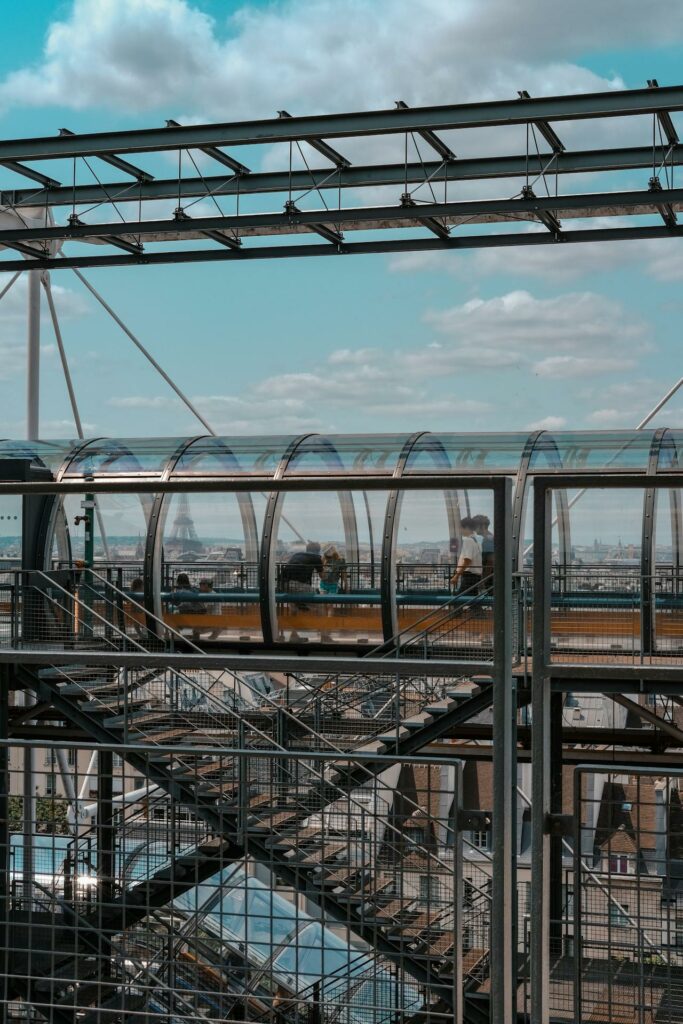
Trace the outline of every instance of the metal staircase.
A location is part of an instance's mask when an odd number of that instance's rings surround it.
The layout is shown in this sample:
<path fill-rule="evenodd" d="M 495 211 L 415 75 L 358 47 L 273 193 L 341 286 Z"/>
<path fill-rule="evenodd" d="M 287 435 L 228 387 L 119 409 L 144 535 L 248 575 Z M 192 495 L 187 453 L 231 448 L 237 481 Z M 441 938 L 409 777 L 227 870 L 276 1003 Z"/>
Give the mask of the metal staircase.
<path fill-rule="evenodd" d="M 429 993 L 431 1011 L 447 1010 L 454 1003 L 453 949 L 456 938 L 454 870 L 423 840 L 406 844 L 405 823 L 383 822 L 382 842 L 349 838 L 349 818 L 365 811 L 358 794 L 365 787 L 376 788 L 387 761 L 356 763 L 348 755 L 356 751 L 397 759 L 415 753 L 457 724 L 489 708 L 493 697 L 491 685 L 463 700 L 460 691 L 448 692 L 417 710 L 412 700 L 403 704 L 403 715 L 389 730 L 381 717 L 369 731 L 339 747 L 307 722 L 306 709 L 283 708 L 269 698 L 239 710 L 236 701 L 227 702 L 215 694 L 215 682 L 199 673 L 130 671 L 113 676 L 108 669 L 81 669 L 76 673 L 59 666 L 34 671 L 23 665 L 16 668 L 17 680 L 97 742 L 108 745 L 139 744 L 139 751 L 126 749 L 126 762 L 205 825 L 195 846 L 171 856 L 168 863 L 137 883 L 114 894 L 94 911 L 79 917 L 77 949 L 72 940 L 45 958 L 43 981 L 36 981 L 37 962 L 31 963 L 31 984 L 23 986 L 23 996 L 30 999 L 37 984 L 47 986 L 48 1002 L 71 999 L 71 1013 L 101 996 L 100 961 L 88 955 L 91 934 L 111 945 L 113 938 L 230 864 L 249 858 L 266 865 L 282 882 L 320 907 L 326 917 L 342 924 L 388 962 L 397 965 Z M 282 750 L 277 728 L 283 717 L 303 731 L 313 749 L 340 754 L 339 761 L 292 776 L 283 760 L 276 775 L 263 782 L 255 769 L 263 750 Z M 444 896 L 422 906 L 417 894 L 397 891 L 393 878 L 411 873 L 443 886 Z M 185 688 L 198 695 L 194 706 L 182 707 L 176 697 Z M 430 829 L 443 828 L 443 821 L 415 806 Z M 117 626 L 104 637 L 108 647 L 122 643 Z M 125 1018 L 126 1006 L 108 1008 L 108 1019 Z M 231 753 L 237 746 L 254 748 L 254 759 Z M 193 754 L 191 747 L 204 744 L 216 752 Z M 233 677 L 247 693 L 249 680 Z M 21 990 L 22 972 L 17 970 L 14 979 Z M 112 595 L 111 604 L 120 607 L 120 595 Z M 69 921 L 66 903 L 61 916 Z M 183 745 L 181 756 L 172 748 Z M 141 649 L 140 636 L 132 642 Z"/>

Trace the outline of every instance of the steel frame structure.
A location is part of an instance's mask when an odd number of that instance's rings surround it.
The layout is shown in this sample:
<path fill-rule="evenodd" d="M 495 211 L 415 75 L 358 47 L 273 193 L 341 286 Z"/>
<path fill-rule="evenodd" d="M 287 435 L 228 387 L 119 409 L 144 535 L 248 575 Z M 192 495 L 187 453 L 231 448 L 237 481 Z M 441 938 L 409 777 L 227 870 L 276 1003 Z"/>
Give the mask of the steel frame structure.
<path fill-rule="evenodd" d="M 559 850 L 566 824 L 562 817 L 561 788 L 556 784 L 562 770 L 562 753 L 558 750 L 556 737 L 561 731 L 562 708 L 553 692 L 553 684 L 561 686 L 570 678 L 598 686 L 611 679 L 638 681 L 639 690 L 648 683 L 656 693 L 662 681 L 680 677 L 680 667 L 646 664 L 643 657 L 650 652 L 646 644 L 642 645 L 641 664 L 632 667 L 572 663 L 570 655 L 564 664 L 557 664 L 551 653 L 551 572 L 552 498 L 560 479 L 562 488 L 579 490 L 643 488 L 643 476 L 626 472 L 597 476 L 584 472 L 574 473 L 558 472 L 554 474 L 539 474 L 534 481 L 533 586 L 534 590 L 531 695 L 532 832 L 531 911 L 535 926 L 531 930 L 530 955 L 531 983 L 531 1024 L 546 1024 L 551 1015 L 550 993 L 553 905 L 560 884 L 561 854 Z M 645 514 L 652 514 L 655 491 L 662 489 L 676 494 L 680 482 L 676 473 L 663 473 L 648 481 L 645 497 Z M 579 901 L 574 913 L 575 939 L 580 950 L 581 922 Z M 613 770 L 618 773 L 620 761 L 625 772 L 629 772 L 628 757 L 616 758 L 613 752 Z M 581 852 L 574 841 L 575 878 L 579 877 Z M 580 983 L 575 980 L 577 1008 L 580 1015 Z M 644 536 L 649 540 L 652 528 L 650 524 L 644 528 Z M 575 795 L 581 779 L 579 768 L 574 785 Z M 651 622 L 651 609 L 646 607 L 645 618 Z M 652 600 L 648 581 L 646 605 Z M 648 759 L 646 770 L 655 771 Z M 661 443 L 661 433 L 656 433 L 657 444 Z M 638 707 L 638 714 L 649 714 Z"/>
<path fill-rule="evenodd" d="M 417 108 L 398 102 L 395 109 L 297 118 L 284 111 L 275 119 L 227 124 L 184 126 L 170 120 L 165 128 L 83 134 L 62 131 L 58 137 L 0 141 L 0 167 L 36 182 L 34 187 L 0 189 L 0 208 L 13 215 L 0 224 L 0 246 L 8 251 L 0 269 L 40 268 L 103 266 L 442 250 L 478 247 L 677 237 L 683 192 L 674 187 L 673 173 L 683 156 L 672 114 L 683 109 L 683 87 L 660 88 L 653 80 L 646 89 L 538 98 L 522 92 L 517 100 Z M 616 117 L 646 119 L 652 144 L 569 152 L 551 125 Z M 523 153 L 476 158 L 456 156 L 459 134 L 519 126 Z M 325 139 L 392 139 L 405 138 L 403 163 L 355 165 Z M 246 148 L 279 145 L 289 146 L 289 164 L 278 171 L 254 172 L 221 147 Z M 609 172 L 617 175 L 616 189 L 560 194 L 560 182 Z M 141 156 L 153 161 L 159 153 L 178 155 L 179 175 L 159 180 L 136 162 Z M 562 222 L 611 216 L 633 218 L 630 226 L 563 227 Z M 642 169 L 650 172 L 641 190 L 619 190 L 619 172 Z M 514 196 L 491 198 L 485 183 L 498 179 L 516 181 Z M 88 161 L 100 160 L 127 176 L 103 184 Z M 203 174 L 191 152 L 229 168 L 229 174 Z M 483 194 L 470 200 L 452 196 L 460 182 L 478 182 Z M 281 196 L 282 210 L 265 213 L 255 200 L 260 195 Z M 304 143 L 328 164 L 312 168 L 301 147 Z M 217 207 L 217 214 L 187 212 L 203 199 Z M 56 250 L 67 243 L 87 243 L 75 253 Z M 66 224 L 55 224 L 54 212 L 70 209 Z M 185 177 L 182 157 L 194 167 L 197 175 Z M 378 204 L 375 189 L 396 190 Z M 548 195 L 536 196 L 533 184 L 541 179 Z M 373 235 L 358 241 L 346 240 L 350 231 Z M 47 165 L 62 181 L 35 168 L 35 163 Z M 424 158 L 419 145 L 437 154 L 438 160 Z M 235 204 L 235 213 L 225 212 L 219 199 Z M 517 230 L 501 231 L 494 225 L 513 222 Z M 481 225 L 475 233 L 461 231 L 465 224 Z M 106 246 L 105 255 L 90 251 L 90 246 Z M 325 192 L 337 199 L 335 210 L 325 199 Z M 175 213 L 167 215 L 168 200 L 176 202 Z M 341 204 L 350 191 L 356 205 Z M 294 165 L 297 151 L 306 169 Z M 271 237 L 277 244 L 260 244 Z M 186 246 L 200 240 L 201 248 Z"/>
<path fill-rule="evenodd" d="M 162 480 L 130 476 L 117 479 L 69 479 L 65 472 L 56 479 L 1 481 L 0 493 L 21 493 L 33 500 L 40 495 L 64 495 L 88 488 L 94 492 L 149 493 L 156 489 L 166 493 L 240 491 L 266 487 L 274 498 L 285 493 L 378 489 L 388 492 L 442 488 L 490 489 L 496 494 L 495 544 L 494 663 L 468 658 L 463 660 L 361 659 L 366 676 L 386 672 L 388 664 L 397 681 L 427 674 L 449 677 L 484 673 L 493 680 L 493 726 L 471 726 L 466 717 L 455 721 L 451 731 L 426 732 L 418 755 L 442 764 L 454 759 L 492 759 L 494 780 L 492 813 L 494 882 L 492 901 L 491 978 L 493 1020 L 515 1020 L 518 975 L 511 959 L 516 928 L 512 897 L 515 890 L 514 799 L 517 761 L 530 759 L 532 776 L 532 901 L 530 1006 L 533 1023 L 544 1024 L 551 1018 L 549 987 L 553 913 L 552 899 L 562 867 L 556 854 L 565 826 L 558 807 L 555 781 L 563 765 L 592 764 L 595 770 L 613 770 L 614 754 L 571 750 L 571 744 L 590 742 L 590 732 L 560 727 L 564 747 L 551 738 L 558 726 L 556 694 L 582 687 L 608 692 L 616 689 L 619 700 L 624 691 L 662 693 L 680 691 L 680 668 L 676 659 L 636 664 L 564 660 L 560 664 L 550 656 L 551 561 L 549 555 L 553 492 L 597 488 L 634 488 L 643 492 L 645 515 L 653 510 L 652 491 L 663 489 L 675 494 L 681 485 L 680 472 L 654 471 L 665 434 L 657 431 L 645 471 L 634 472 L 618 468 L 578 472 L 562 469 L 534 473 L 534 605 L 533 656 L 530 669 L 514 675 L 512 598 L 513 520 L 515 513 L 508 476 L 430 472 L 412 476 L 340 475 L 288 476 L 284 471 L 268 481 L 236 477 L 185 479 L 164 473 Z M 267 669 L 285 673 L 307 671 L 351 675 L 360 661 L 334 655 L 212 654 L 197 652 L 62 650 L 49 643 L 42 651 L 10 647 L 0 651 L 0 663 L 29 672 L 42 666 L 83 666 L 121 669 L 161 665 L 193 668 Z M 641 708 L 637 712 L 672 742 L 669 750 L 653 754 L 642 750 L 647 738 L 636 730 L 615 732 L 609 741 L 634 748 L 631 769 L 650 763 L 673 772 L 680 764 L 681 732 L 654 713 Z M 26 722 L 29 713 L 39 720 L 41 706 L 50 708 L 50 691 L 36 682 L 39 703 L 16 718 L 11 735 L 25 737 L 24 744 L 49 742 L 50 732 Z M 93 725 L 57 700 L 53 713 L 64 716 L 65 723 L 92 735 Z M 517 708 L 531 699 L 531 726 L 517 727 Z M 462 746 L 472 739 L 491 743 L 488 747 Z M 439 734 L 461 742 L 444 747 Z M 407 764 L 411 757 L 404 746 L 398 757 Z M 517 747 L 531 741 L 528 755 Z M 296 757 L 296 747 L 290 742 L 288 756 Z M 531 472 L 526 445 L 525 472 Z M 621 751 L 621 763 L 628 765 L 630 759 Z M 408 449 L 418 442 L 412 437 Z"/>

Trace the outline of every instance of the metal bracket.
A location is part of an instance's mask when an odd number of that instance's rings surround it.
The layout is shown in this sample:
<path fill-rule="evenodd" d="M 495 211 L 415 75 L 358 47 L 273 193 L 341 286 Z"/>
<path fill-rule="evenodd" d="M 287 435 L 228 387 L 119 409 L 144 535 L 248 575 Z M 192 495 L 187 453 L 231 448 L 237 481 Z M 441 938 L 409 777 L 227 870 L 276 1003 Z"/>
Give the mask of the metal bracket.
<path fill-rule="evenodd" d="M 484 810 L 471 810 L 460 809 L 457 815 L 457 827 L 459 831 L 490 831 L 492 824 L 492 812 Z"/>
<path fill-rule="evenodd" d="M 546 815 L 545 826 L 545 833 L 556 837 L 568 837 L 572 836 L 574 827 L 574 817 L 570 814 L 563 814 L 551 813 Z"/>

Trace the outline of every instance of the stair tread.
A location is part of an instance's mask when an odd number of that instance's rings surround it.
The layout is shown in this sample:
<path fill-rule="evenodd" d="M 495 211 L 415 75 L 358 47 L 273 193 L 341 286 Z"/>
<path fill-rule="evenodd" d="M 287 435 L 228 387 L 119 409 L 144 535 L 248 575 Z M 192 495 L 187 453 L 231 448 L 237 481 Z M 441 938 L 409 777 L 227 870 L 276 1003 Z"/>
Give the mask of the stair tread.
<path fill-rule="evenodd" d="M 433 702 L 426 706 L 425 712 L 429 714 L 443 714 L 449 711 L 456 706 L 457 702 L 452 700 L 439 700 L 441 701 Z"/>
<path fill-rule="evenodd" d="M 326 843 L 322 848 L 317 849 L 305 857 L 301 861 L 302 864 L 313 864 L 320 863 L 344 849 L 348 849 L 348 840 L 338 840 Z"/>

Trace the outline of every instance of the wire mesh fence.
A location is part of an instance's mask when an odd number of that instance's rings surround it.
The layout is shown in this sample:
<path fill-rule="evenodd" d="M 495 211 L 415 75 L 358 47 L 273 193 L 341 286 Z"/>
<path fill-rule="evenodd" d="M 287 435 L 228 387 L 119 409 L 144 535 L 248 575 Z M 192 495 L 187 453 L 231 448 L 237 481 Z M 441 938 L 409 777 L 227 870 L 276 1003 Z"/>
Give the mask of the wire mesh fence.
<path fill-rule="evenodd" d="M 683 774 L 624 768 L 618 772 L 600 773 L 586 769 L 578 771 L 575 786 L 577 803 L 572 910 L 569 920 L 576 973 L 577 1021 L 627 1021 L 636 1024 L 670 1024 L 683 1018 L 683 888 L 683 816 L 681 797 Z"/>
<path fill-rule="evenodd" d="M 458 766 L 413 758 L 399 764 L 366 762 L 369 779 L 343 786 L 332 781 L 339 762 L 308 755 L 239 750 L 224 753 L 199 745 L 184 748 L 71 744 L 60 747 L 0 745 L 7 791 L 7 828 L 0 844 L 4 928 L 0 953 L 0 992 L 6 1020 L 160 1020 L 355 1022 L 374 1024 L 409 1021 L 426 1012 L 433 1021 L 452 1021 L 456 987 L 460 989 L 462 963 L 472 987 L 485 984 L 490 891 L 472 876 L 466 901 L 462 902 L 462 835 L 458 827 Z M 24 794 L 26 749 L 34 756 L 35 799 Z M 54 770 L 59 760 L 69 768 L 64 774 Z"/>

